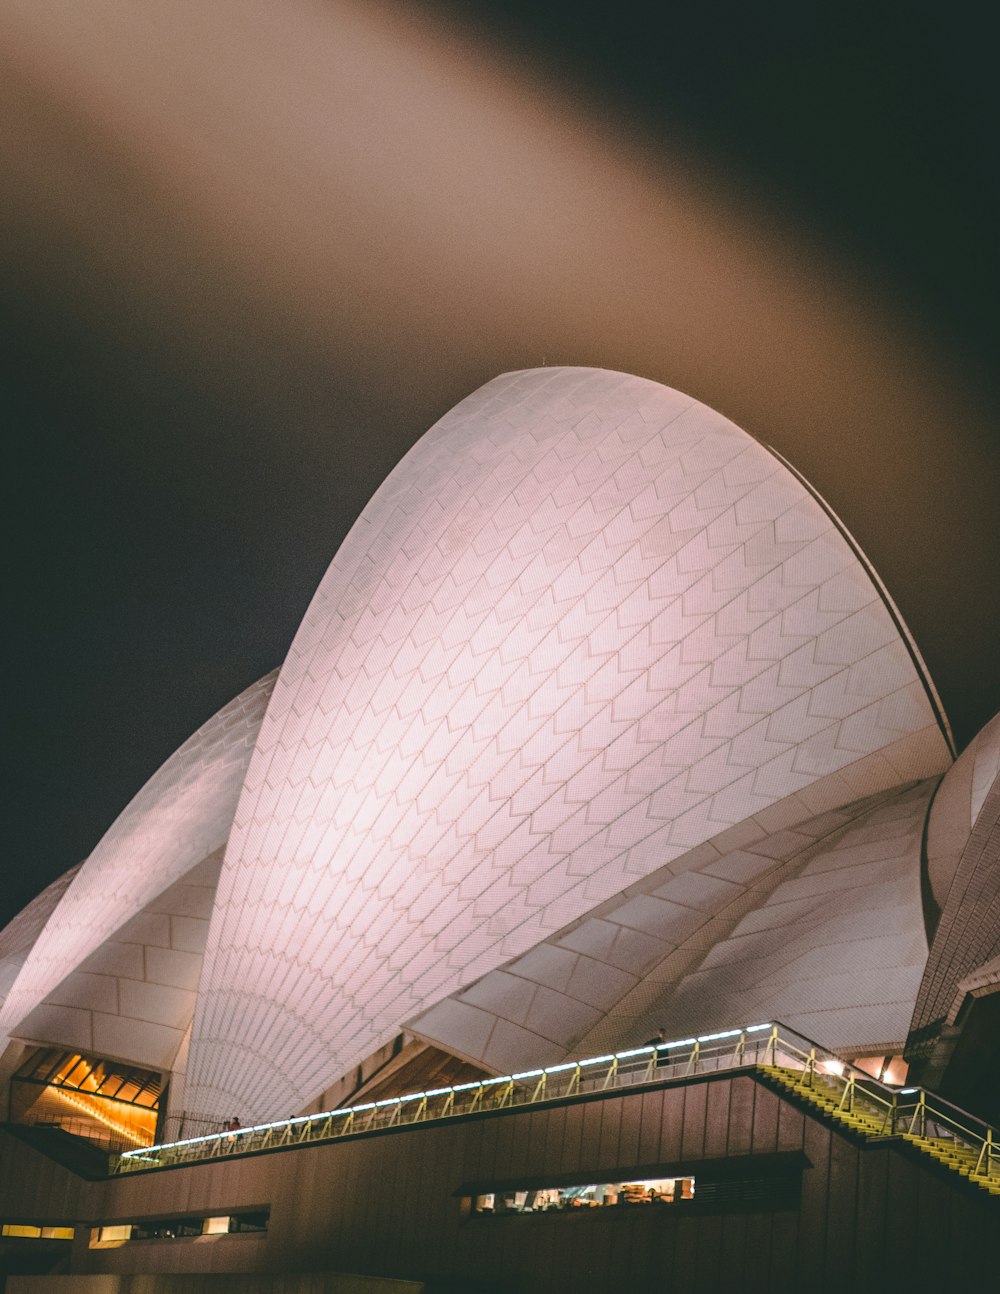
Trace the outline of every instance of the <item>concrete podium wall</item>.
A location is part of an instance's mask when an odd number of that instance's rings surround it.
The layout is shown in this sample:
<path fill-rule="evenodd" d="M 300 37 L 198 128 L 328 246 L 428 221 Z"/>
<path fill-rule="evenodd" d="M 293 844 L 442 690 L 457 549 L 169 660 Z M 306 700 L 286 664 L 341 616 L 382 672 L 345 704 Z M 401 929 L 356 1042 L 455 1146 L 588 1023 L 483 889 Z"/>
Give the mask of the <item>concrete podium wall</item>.
<path fill-rule="evenodd" d="M 48 1206 L 58 1185 L 51 1169 L 31 1175 L 28 1159 L 4 1161 L 0 1197 L 5 1216 L 69 1217 L 81 1224 L 69 1270 L 82 1275 L 210 1274 L 214 1291 L 225 1272 L 300 1278 L 302 1273 L 348 1272 L 426 1282 L 428 1293 L 597 1294 L 616 1288 L 698 1291 L 879 1290 L 971 1287 L 994 1262 L 997 1202 L 894 1142 L 867 1143 L 827 1125 L 749 1074 L 722 1075 L 629 1093 L 619 1092 L 255 1156 L 223 1160 L 96 1183 L 66 1182 L 58 1212 Z M 674 1206 L 489 1217 L 472 1217 L 459 1189 L 476 1183 L 626 1179 L 641 1165 L 690 1165 L 696 1174 L 740 1156 L 763 1167 L 788 1151 L 801 1158 L 801 1192 L 797 1200 L 735 1208 Z M 255 1234 L 127 1243 L 116 1248 L 90 1249 L 84 1225 L 176 1216 L 207 1216 L 264 1208 L 270 1209 L 269 1230 Z M 107 1294 L 159 1294 L 168 1287 L 110 1286 Z M 76 1288 L 53 1281 L 10 1294 Z"/>

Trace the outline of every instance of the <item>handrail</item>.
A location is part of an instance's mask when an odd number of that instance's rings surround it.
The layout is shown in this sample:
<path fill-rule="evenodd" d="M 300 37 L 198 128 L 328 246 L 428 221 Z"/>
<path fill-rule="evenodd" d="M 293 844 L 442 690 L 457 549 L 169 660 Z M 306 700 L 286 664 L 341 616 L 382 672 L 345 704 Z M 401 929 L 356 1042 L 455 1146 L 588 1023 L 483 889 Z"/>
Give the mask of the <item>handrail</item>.
<path fill-rule="evenodd" d="M 254 1153 L 288 1145 L 299 1145 L 353 1134 L 562 1099 L 591 1091 L 612 1090 L 717 1070 L 727 1070 L 763 1062 L 775 1052 L 772 1036 L 776 1027 L 769 1022 L 610 1053 L 604 1055 L 362 1103 L 325 1112 L 194 1137 L 126 1152 L 112 1166 L 112 1172 L 124 1173 L 214 1159 L 228 1155 Z"/>
<path fill-rule="evenodd" d="M 783 1025 L 768 1022 L 655 1044 L 474 1081 L 367 1102 L 315 1114 L 204 1135 L 125 1152 L 111 1164 L 112 1173 L 125 1174 L 329 1140 L 360 1133 L 424 1123 L 718 1072 L 774 1067 L 797 1071 L 804 1086 L 822 1088 L 839 1100 L 838 1108 L 849 1113 L 863 1112 L 878 1124 L 878 1134 L 949 1142 L 975 1162 L 974 1178 L 1000 1184 L 1000 1139 L 986 1123 L 920 1088 L 892 1088 Z"/>

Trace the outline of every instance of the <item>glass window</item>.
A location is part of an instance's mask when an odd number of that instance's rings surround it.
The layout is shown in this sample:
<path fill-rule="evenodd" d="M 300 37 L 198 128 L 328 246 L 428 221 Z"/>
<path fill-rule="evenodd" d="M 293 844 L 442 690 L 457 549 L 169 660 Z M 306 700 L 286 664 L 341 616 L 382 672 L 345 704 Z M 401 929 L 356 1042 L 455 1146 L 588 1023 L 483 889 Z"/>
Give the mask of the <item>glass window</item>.
<path fill-rule="evenodd" d="M 479 1214 L 492 1214 L 556 1212 L 609 1207 L 667 1205 L 693 1200 L 695 1191 L 695 1179 L 691 1176 L 671 1178 L 638 1180 L 613 1183 L 589 1184 L 488 1193 L 473 1197 L 473 1210 Z"/>

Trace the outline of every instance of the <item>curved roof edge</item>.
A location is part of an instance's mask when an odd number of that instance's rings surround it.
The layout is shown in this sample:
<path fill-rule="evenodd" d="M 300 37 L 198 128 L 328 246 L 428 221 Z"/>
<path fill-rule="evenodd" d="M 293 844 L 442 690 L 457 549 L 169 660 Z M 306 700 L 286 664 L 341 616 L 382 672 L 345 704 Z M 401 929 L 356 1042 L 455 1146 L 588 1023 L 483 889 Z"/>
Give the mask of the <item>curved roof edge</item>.
<path fill-rule="evenodd" d="M 899 609 L 873 564 L 853 534 L 819 490 L 780 452 L 765 442 L 760 442 L 764 448 L 782 463 L 802 484 L 826 513 L 855 554 L 882 600 L 908 651 L 946 743 L 954 760 L 958 753 L 952 730 L 941 698 L 914 637 Z"/>

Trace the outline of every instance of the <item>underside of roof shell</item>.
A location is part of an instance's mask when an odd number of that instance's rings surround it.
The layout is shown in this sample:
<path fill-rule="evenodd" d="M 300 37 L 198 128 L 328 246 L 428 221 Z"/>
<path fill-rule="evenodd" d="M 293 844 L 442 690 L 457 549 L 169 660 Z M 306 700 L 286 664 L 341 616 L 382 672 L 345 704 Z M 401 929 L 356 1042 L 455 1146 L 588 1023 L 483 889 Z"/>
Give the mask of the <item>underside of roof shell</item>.
<path fill-rule="evenodd" d="M 546 369 L 503 375 L 462 402 L 417 443 L 374 497 L 336 555 L 291 646 L 251 761 L 224 864 L 200 988 L 188 1073 L 189 1110 L 239 1109 L 243 1118 L 277 1117 L 300 1107 L 414 1016 L 532 948 L 644 877 L 753 815 L 796 797 L 800 817 L 945 770 L 952 757 L 917 658 L 851 541 L 803 483 L 763 446 L 698 401 L 644 379 L 592 369 Z"/>
<path fill-rule="evenodd" d="M 155 898 L 225 844 L 253 746 L 276 679 L 275 671 L 243 692 L 208 721 L 157 771 L 119 816 L 72 879 L 31 948 L 0 1010 L 0 1035 L 16 1034 L 19 1024 L 129 920 L 141 913 Z"/>
<path fill-rule="evenodd" d="M 649 876 L 524 955 L 429 1009 L 407 1025 L 420 1037 L 499 1073 L 644 1043 L 662 1029 L 672 1038 L 772 1017 L 843 1054 L 902 1050 L 927 954 L 921 891 L 921 837 L 936 778 L 913 786 L 895 789 L 768 831 L 753 818 Z"/>

